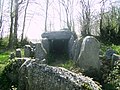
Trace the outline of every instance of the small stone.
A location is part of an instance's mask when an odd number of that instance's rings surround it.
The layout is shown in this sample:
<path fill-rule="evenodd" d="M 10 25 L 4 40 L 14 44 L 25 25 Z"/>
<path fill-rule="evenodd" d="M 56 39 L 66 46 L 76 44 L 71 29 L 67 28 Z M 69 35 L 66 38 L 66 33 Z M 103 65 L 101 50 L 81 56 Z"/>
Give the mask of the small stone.
<path fill-rule="evenodd" d="M 16 57 L 21 58 L 22 54 L 21 56 L 21 49 L 16 49 Z"/>
<path fill-rule="evenodd" d="M 71 31 L 67 30 L 68 31 L 64 30 L 60 30 L 62 31 L 58 31 L 46 32 L 41 35 L 43 37 L 41 38 L 54 39 L 70 39 L 71 35 L 73 35 L 73 33 Z"/>
<path fill-rule="evenodd" d="M 15 56 L 14 52 L 11 52 L 9 58 L 10 60 L 11 58 L 11 60 L 15 58 Z"/>
<path fill-rule="evenodd" d="M 24 56 L 26 57 L 30 57 L 31 55 L 31 46 L 29 45 L 25 45 L 24 50 Z"/>
<path fill-rule="evenodd" d="M 112 55 L 117 52 L 115 52 L 115 51 L 110 48 L 108 49 L 107 50 L 105 54 L 106 61 L 107 60 L 108 60 L 112 59 Z"/>
<path fill-rule="evenodd" d="M 113 66 L 114 65 L 116 61 L 120 60 L 120 55 L 114 54 L 112 56 L 111 66 Z"/>

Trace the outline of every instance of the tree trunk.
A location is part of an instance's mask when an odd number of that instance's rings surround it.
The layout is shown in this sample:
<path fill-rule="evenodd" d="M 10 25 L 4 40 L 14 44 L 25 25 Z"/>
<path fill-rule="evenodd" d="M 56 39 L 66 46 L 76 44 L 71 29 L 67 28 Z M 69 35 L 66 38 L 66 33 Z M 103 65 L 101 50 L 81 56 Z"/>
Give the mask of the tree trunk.
<path fill-rule="evenodd" d="M 27 0 L 27 3 L 25 9 L 24 17 L 23 26 L 21 38 L 21 43 L 23 41 L 24 33 L 25 26 L 26 18 L 27 10 L 29 2 L 29 0 Z"/>
<path fill-rule="evenodd" d="M 11 0 L 11 10 L 10 14 L 11 22 L 10 29 L 9 40 L 8 47 L 11 49 L 13 49 L 13 17 L 14 19 L 13 14 L 13 8 L 12 10 L 13 6 L 13 0 Z"/>
<path fill-rule="evenodd" d="M 0 15 L 0 28 L 1 34 L 0 32 L 1 36 L 0 34 L 0 39 L 4 38 L 3 37 L 3 27 L 2 29 L 3 21 L 3 12 L 4 0 L 1 0 L 0 3 L 0 12 L 1 10 Z"/>
<path fill-rule="evenodd" d="M 49 0 L 47 0 L 46 5 L 46 9 L 45 22 L 45 33 L 47 30 L 47 24 L 48 12 L 48 8 Z"/>
<path fill-rule="evenodd" d="M 18 0 L 15 0 L 15 17 L 14 30 L 14 48 L 16 48 L 17 44 L 17 36 L 18 24 L 18 8 L 19 4 L 18 6 Z"/>
<path fill-rule="evenodd" d="M 83 37 L 88 36 L 86 35 L 91 35 L 91 30 L 90 26 L 91 22 L 91 12 L 90 1 L 88 0 L 89 1 L 82 0 L 80 1 L 82 8 L 81 7 L 82 12 L 81 15 L 82 13 L 82 22 L 81 27 L 82 25 L 82 29 L 81 33 Z"/>

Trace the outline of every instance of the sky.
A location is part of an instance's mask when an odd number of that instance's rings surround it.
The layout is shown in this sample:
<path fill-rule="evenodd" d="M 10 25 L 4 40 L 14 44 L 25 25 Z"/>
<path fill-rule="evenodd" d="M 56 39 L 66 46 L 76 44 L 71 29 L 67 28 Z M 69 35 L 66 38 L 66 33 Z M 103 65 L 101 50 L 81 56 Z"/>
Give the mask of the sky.
<path fill-rule="evenodd" d="M 41 35 L 44 31 L 45 16 L 45 12 L 46 0 L 30 0 L 29 6 L 28 6 L 26 22 L 25 27 L 25 37 L 27 37 L 31 40 L 39 40 L 41 39 Z M 58 0 L 49 0 L 48 15 L 48 20 L 47 24 L 48 26 L 48 31 L 54 31 L 59 30 L 63 28 L 66 28 L 66 16 L 65 11 L 62 5 L 61 6 L 61 12 L 62 10 L 61 19 L 60 21 L 60 11 L 59 7 Z M 73 14 L 72 16 L 75 24 L 75 28 L 76 32 L 80 32 L 80 28 L 78 20 L 81 11 L 80 4 L 78 1 L 79 0 L 73 0 L 73 3 L 72 1 L 73 6 L 72 10 L 73 10 L 72 14 Z M 9 17 L 9 15 L 7 13 L 9 12 L 8 7 L 9 9 L 10 2 L 7 2 L 10 0 L 4 0 L 4 5 L 5 5 L 4 9 L 4 13 L 6 13 L 3 15 L 7 17 L 3 19 L 5 20 L 4 23 L 3 28 L 5 29 L 5 33 L 8 33 L 9 31 L 9 27 L 6 26 L 10 26 L 10 23 L 7 22 L 10 22 Z M 91 1 L 90 6 L 91 4 L 91 9 L 94 14 L 98 15 L 100 11 L 100 0 L 89 0 Z M 18 33 L 19 37 L 18 38 L 20 37 L 22 28 L 23 20 L 24 10 L 21 10 L 20 14 L 19 12 L 19 18 Z M 21 5 L 20 9 L 24 6 L 24 5 L 25 4 Z M 115 0 L 111 0 L 112 2 Z M 65 1 L 66 3 L 66 0 Z M 34 3 L 35 2 L 37 3 Z"/>
<path fill-rule="evenodd" d="M 31 39 L 40 39 L 41 37 L 41 33 L 45 32 L 44 31 L 44 24 L 45 16 L 44 18 L 45 14 L 45 1 L 40 2 L 41 4 L 41 6 L 37 5 L 35 5 L 29 6 L 29 10 L 27 11 L 31 10 L 30 11 L 32 10 L 36 12 L 33 13 L 35 13 L 33 17 L 32 19 L 31 17 L 31 21 L 30 24 L 26 23 L 26 36 L 28 36 L 30 40 Z M 64 8 L 63 8 L 61 4 L 62 9 L 61 7 L 62 12 L 63 12 L 61 16 L 62 18 L 62 24 L 60 24 L 59 9 L 59 5 L 57 0 L 50 0 L 50 4 L 51 3 L 48 8 L 48 30 L 53 31 L 59 30 L 63 28 L 66 28 L 66 20 Z M 77 30 L 79 25 L 77 25 L 78 23 L 78 17 L 80 10 L 79 11 L 80 7 L 77 0 L 74 0 L 73 9 L 74 9 L 73 12 L 73 18 L 75 22 L 76 28 L 75 26 L 77 32 Z M 92 5 L 91 6 L 93 11 L 95 12 L 99 12 L 100 7 L 99 2 L 98 0 L 92 0 L 91 3 Z M 28 25 L 30 26 L 27 26 Z"/>

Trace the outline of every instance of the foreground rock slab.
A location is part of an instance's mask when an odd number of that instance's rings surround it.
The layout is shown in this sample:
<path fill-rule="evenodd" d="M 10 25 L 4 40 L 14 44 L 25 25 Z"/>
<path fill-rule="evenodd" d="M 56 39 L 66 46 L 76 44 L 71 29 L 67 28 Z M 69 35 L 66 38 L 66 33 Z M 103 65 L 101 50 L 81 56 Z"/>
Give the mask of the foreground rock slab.
<path fill-rule="evenodd" d="M 45 64 L 41 64 L 36 61 L 30 60 L 28 61 L 27 61 L 21 66 L 20 70 L 19 79 L 18 90 L 101 90 L 99 86 L 96 84 L 95 83 L 91 78 L 83 76 L 82 74 L 77 74 L 67 70 L 63 68 L 57 67 L 49 66 Z"/>

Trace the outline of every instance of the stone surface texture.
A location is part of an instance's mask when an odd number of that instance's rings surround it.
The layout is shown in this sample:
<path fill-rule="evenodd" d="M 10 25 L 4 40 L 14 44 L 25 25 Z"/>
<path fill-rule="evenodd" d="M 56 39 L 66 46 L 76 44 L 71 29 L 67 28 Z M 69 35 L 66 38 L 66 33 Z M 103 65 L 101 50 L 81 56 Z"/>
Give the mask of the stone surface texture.
<path fill-rule="evenodd" d="M 42 41 L 43 48 L 47 51 L 48 54 L 49 52 L 49 40 L 47 38 L 43 38 Z"/>
<path fill-rule="evenodd" d="M 82 74 L 77 74 L 67 70 L 63 68 L 57 67 L 49 66 L 45 64 L 41 64 L 37 62 L 32 60 L 31 60 L 24 62 L 20 69 L 20 74 L 18 86 L 18 90 L 101 90 L 99 86 L 96 84 L 95 83 L 91 78 L 83 76 Z"/>
<path fill-rule="evenodd" d="M 116 61 L 120 60 L 120 55 L 113 53 L 115 54 L 112 54 L 111 66 L 112 66 L 116 65 Z"/>
<path fill-rule="evenodd" d="M 86 36 L 83 40 L 81 47 L 81 50 L 79 56 L 77 60 L 77 63 L 80 67 L 81 68 L 85 70 L 85 71 L 91 69 L 96 69 L 98 72 L 100 69 L 100 65 L 99 56 L 99 52 L 100 44 L 98 40 L 92 36 Z"/>
<path fill-rule="evenodd" d="M 69 58 L 72 59 L 72 47 L 74 43 L 74 36 L 71 36 L 71 37 L 68 43 L 68 48 Z"/>
<path fill-rule="evenodd" d="M 72 47 L 72 58 L 75 62 L 77 60 L 80 53 L 82 41 L 84 40 L 81 38 L 77 38 L 79 39 L 76 39 Z"/>
<path fill-rule="evenodd" d="M 70 39 L 72 37 L 70 36 L 74 34 L 70 31 L 60 30 L 62 31 L 58 31 L 46 32 L 41 35 L 43 37 L 41 38 L 53 39 L 51 40 L 58 39 Z"/>
<path fill-rule="evenodd" d="M 31 46 L 29 45 L 25 45 L 24 50 L 24 56 L 26 57 L 30 57 L 31 55 Z"/>
<path fill-rule="evenodd" d="M 36 43 L 35 54 L 35 58 L 40 59 L 38 60 L 42 60 L 46 58 L 47 53 L 45 49 L 43 47 L 41 43 Z"/>
<path fill-rule="evenodd" d="M 116 53 L 117 52 L 113 50 L 110 48 L 108 49 L 107 50 L 105 54 L 106 61 L 107 60 L 108 60 L 112 59 L 112 55 Z"/>
<path fill-rule="evenodd" d="M 16 49 L 16 57 L 20 58 L 22 56 L 21 53 L 21 49 Z"/>

